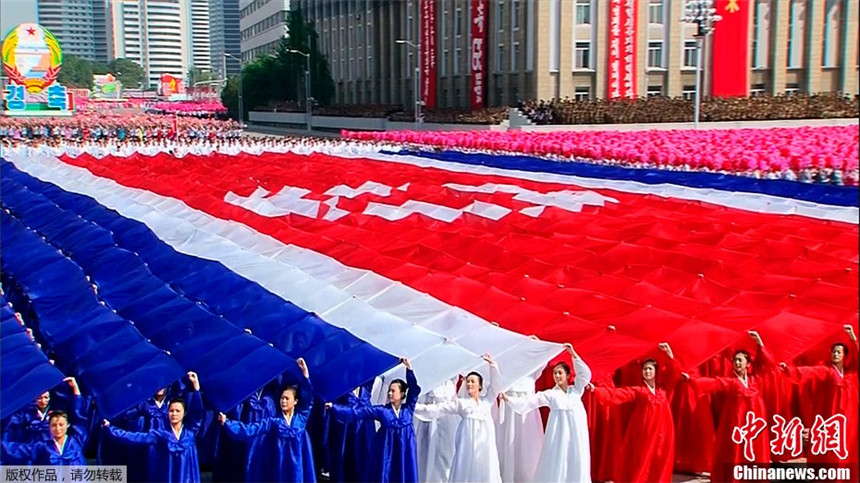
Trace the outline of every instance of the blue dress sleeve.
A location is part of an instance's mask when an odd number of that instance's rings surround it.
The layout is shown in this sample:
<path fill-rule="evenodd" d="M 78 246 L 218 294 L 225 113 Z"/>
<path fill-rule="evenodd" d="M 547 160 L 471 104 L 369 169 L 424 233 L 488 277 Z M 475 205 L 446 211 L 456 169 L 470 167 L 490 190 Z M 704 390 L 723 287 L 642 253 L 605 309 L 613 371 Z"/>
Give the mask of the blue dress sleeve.
<path fill-rule="evenodd" d="M 187 428 L 195 433 L 199 432 L 202 423 L 205 416 L 205 409 L 202 402 L 200 391 L 191 391 L 188 398 L 188 411 L 186 417 L 186 424 Z"/>
<path fill-rule="evenodd" d="M 253 439 L 261 433 L 267 433 L 271 428 L 272 422 L 272 418 L 267 418 L 262 421 L 257 423 L 246 424 L 238 421 L 226 421 L 224 427 L 227 433 L 231 438 L 243 441 L 248 441 Z"/>
<path fill-rule="evenodd" d="M 371 406 L 353 407 L 335 404 L 333 404 L 331 410 L 336 419 L 341 422 L 346 423 L 362 420 L 370 419 L 373 420 L 381 420 L 384 416 L 384 406 Z"/>
<path fill-rule="evenodd" d="M 35 446 L 39 443 L 32 443 L 28 444 L 3 441 L 2 444 L 2 459 L 5 464 L 31 464 L 35 461 L 36 455 L 36 450 Z"/>
<path fill-rule="evenodd" d="M 408 388 L 406 402 L 406 406 L 413 411 L 417 402 L 421 392 L 421 388 L 418 383 L 413 371 L 409 368 L 406 372 L 406 381 Z"/>
<path fill-rule="evenodd" d="M 157 443 L 158 439 L 156 431 L 152 430 L 145 432 L 132 432 L 123 430 L 112 426 L 108 426 L 107 430 L 111 437 L 118 441 L 131 445 L 153 445 Z"/>
<path fill-rule="evenodd" d="M 298 399 L 298 403 L 296 407 L 297 413 L 304 416 L 305 420 L 309 417 L 313 404 L 314 397 L 312 385 L 309 378 L 300 378 L 298 385 L 298 391 L 299 395 Z"/>

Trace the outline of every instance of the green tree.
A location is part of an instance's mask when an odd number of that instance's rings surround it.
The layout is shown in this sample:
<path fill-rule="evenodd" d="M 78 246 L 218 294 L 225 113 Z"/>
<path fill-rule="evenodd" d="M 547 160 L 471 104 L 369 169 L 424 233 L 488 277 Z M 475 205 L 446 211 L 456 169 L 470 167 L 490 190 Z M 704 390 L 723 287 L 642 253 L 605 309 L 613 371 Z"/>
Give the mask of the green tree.
<path fill-rule="evenodd" d="M 107 71 L 114 75 L 122 83 L 124 88 L 131 88 L 133 89 L 140 88 L 143 82 L 145 74 L 143 68 L 135 62 L 129 59 L 121 58 L 117 58 L 107 64 Z"/>
<path fill-rule="evenodd" d="M 197 83 L 206 82 L 211 81 L 217 79 L 214 73 L 210 71 L 191 67 L 187 73 L 188 85 L 193 86 Z"/>
<path fill-rule="evenodd" d="M 319 51 L 318 35 L 311 23 L 305 21 L 300 11 L 289 12 L 288 25 L 288 34 L 281 42 L 275 55 L 259 56 L 254 63 L 243 65 L 242 73 L 243 106 L 247 119 L 247 112 L 256 108 L 263 107 L 272 102 L 285 101 L 304 102 L 304 73 L 306 69 L 306 57 L 289 51 L 310 52 L 311 95 L 319 105 L 327 105 L 334 96 L 334 82 L 331 76 L 326 56 Z M 222 102 L 228 110 L 230 116 L 238 119 L 238 94 L 239 88 L 238 75 L 229 79 L 221 95 Z"/>
<path fill-rule="evenodd" d="M 70 87 L 90 89 L 92 87 L 93 63 L 87 60 L 71 54 L 67 54 L 63 56 L 63 62 L 57 79 L 60 84 Z"/>
<path fill-rule="evenodd" d="M 330 73 L 328 59 L 319 49 L 319 37 L 312 23 L 306 22 L 300 9 L 289 12 L 288 22 L 288 34 L 281 42 L 277 55 L 281 62 L 286 68 L 288 76 L 284 86 L 287 96 L 284 98 L 298 102 L 304 102 L 304 95 L 303 91 L 305 87 L 304 74 L 307 67 L 307 59 L 303 56 L 289 51 L 292 50 L 310 54 L 311 96 L 320 104 L 327 105 L 334 96 L 334 83 Z"/>

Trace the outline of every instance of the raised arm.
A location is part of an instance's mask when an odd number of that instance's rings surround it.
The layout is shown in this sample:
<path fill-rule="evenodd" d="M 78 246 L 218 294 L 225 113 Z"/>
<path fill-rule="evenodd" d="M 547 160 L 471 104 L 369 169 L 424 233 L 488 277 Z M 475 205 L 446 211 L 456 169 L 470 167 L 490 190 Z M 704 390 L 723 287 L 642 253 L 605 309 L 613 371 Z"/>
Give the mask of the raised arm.
<path fill-rule="evenodd" d="M 106 419 L 104 423 L 105 428 L 110 436 L 117 441 L 130 445 L 137 445 L 150 446 L 157 443 L 158 439 L 156 431 L 152 430 L 145 432 L 133 432 L 127 431 L 111 426 Z"/>
<path fill-rule="evenodd" d="M 296 411 L 301 414 L 306 418 L 309 416 L 313 405 L 314 398 L 312 384 L 309 378 L 309 370 L 303 358 L 298 358 L 297 363 L 302 373 L 303 377 L 299 379 L 297 386 L 298 386 L 298 402 L 296 406 Z"/>
<path fill-rule="evenodd" d="M 355 407 L 329 403 L 329 407 L 332 413 L 337 420 L 343 423 L 347 423 L 362 420 L 382 420 L 385 407 L 380 405 Z"/>
<path fill-rule="evenodd" d="M 520 414 L 524 414 L 539 408 L 542 407 L 546 407 L 550 405 L 550 401 L 546 391 L 542 391 L 534 394 L 530 394 L 526 396 L 518 397 L 509 396 L 504 393 L 500 394 L 501 399 L 510 406 L 513 411 Z"/>
<path fill-rule="evenodd" d="M 201 388 L 198 376 L 195 372 L 190 371 L 186 374 L 191 385 L 191 390 L 186 397 L 187 406 L 188 408 L 184 423 L 188 429 L 196 433 L 201 427 L 205 414 L 205 408 L 202 401 L 202 397 L 200 391 Z"/>
<path fill-rule="evenodd" d="M 247 441 L 251 440 L 258 435 L 262 433 L 267 433 L 272 427 L 273 418 L 267 418 L 260 422 L 250 424 L 246 424 L 238 421 L 228 420 L 224 414 L 220 412 L 219 418 L 227 433 L 231 438 L 243 441 Z"/>
<path fill-rule="evenodd" d="M 414 416 L 420 420 L 425 421 L 431 421 L 448 415 L 459 414 L 460 411 L 459 400 L 456 399 L 443 402 L 430 404 L 415 403 Z"/>
<path fill-rule="evenodd" d="M 36 451 L 35 447 L 37 443 L 32 443 L 28 444 L 4 441 L 2 444 L 2 459 L 5 464 L 20 464 L 25 465 L 33 464 L 36 458 Z"/>
<path fill-rule="evenodd" d="M 411 364 L 408 358 L 402 358 L 401 360 L 406 368 L 406 381 L 408 388 L 405 404 L 414 411 L 415 406 L 421 393 L 421 388 L 418 383 L 417 379 L 412 369 Z"/>
<path fill-rule="evenodd" d="M 489 380 L 486 389 L 486 398 L 494 401 L 498 395 L 502 386 L 501 381 L 501 375 L 497 364 L 489 353 L 483 355 L 483 359 L 489 364 Z"/>
<path fill-rule="evenodd" d="M 565 344 L 571 356 L 575 372 L 574 385 L 573 383 L 574 388 L 579 394 L 583 393 L 587 384 L 591 381 L 592 373 L 587 364 L 578 355 L 570 344 Z"/>

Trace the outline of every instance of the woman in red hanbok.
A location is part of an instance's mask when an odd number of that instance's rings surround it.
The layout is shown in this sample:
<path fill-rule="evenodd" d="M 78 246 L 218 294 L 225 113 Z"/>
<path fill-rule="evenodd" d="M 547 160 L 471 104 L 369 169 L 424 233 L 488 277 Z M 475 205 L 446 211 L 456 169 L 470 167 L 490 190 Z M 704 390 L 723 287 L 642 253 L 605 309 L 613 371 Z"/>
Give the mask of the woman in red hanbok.
<path fill-rule="evenodd" d="M 748 352 L 739 349 L 732 358 L 734 373 L 731 377 L 695 378 L 690 379 L 694 388 L 699 392 L 722 396 L 714 446 L 712 466 L 710 477 L 712 482 L 723 482 L 736 481 L 733 477 L 733 465 L 748 463 L 767 468 L 771 459 L 769 434 L 770 416 L 767 412 L 760 384 L 760 377 L 750 374 L 751 358 Z M 749 331 L 750 336 L 758 343 L 756 363 L 761 374 L 773 371 L 774 365 L 772 357 L 756 331 Z M 750 419 L 747 413 L 751 413 L 756 419 Z M 751 450 L 751 455 L 745 449 Z M 747 457 L 752 455 L 752 461 Z"/>
<path fill-rule="evenodd" d="M 594 388 L 595 397 L 610 404 L 630 406 L 624 411 L 630 414 L 613 477 L 615 481 L 634 482 L 667 482 L 672 480 L 674 457 L 674 424 L 670 406 L 671 394 L 678 379 L 679 371 L 671 349 L 667 343 L 660 343 L 659 348 L 667 355 L 668 363 L 664 370 L 661 387 L 657 386 L 657 362 L 650 358 L 641 365 L 642 385 L 615 388 L 599 387 Z"/>
<path fill-rule="evenodd" d="M 858 463 L 858 376 L 856 363 L 847 364 L 847 359 L 851 353 L 849 347 L 845 344 L 838 342 L 831 346 L 831 365 L 823 365 L 793 367 L 788 370 L 798 387 L 798 392 L 804 403 L 800 404 L 801 416 L 805 428 L 816 431 L 816 436 L 825 436 L 826 430 L 817 428 L 813 429 L 818 415 L 821 422 L 825 422 L 835 415 L 844 415 L 843 425 L 845 433 L 845 452 L 840 456 L 837 448 L 818 454 L 822 448 L 814 448 L 811 439 L 807 456 L 808 463 L 827 464 L 854 468 L 853 474 L 856 478 Z M 857 338 L 851 325 L 846 325 L 845 330 L 857 349 Z"/>

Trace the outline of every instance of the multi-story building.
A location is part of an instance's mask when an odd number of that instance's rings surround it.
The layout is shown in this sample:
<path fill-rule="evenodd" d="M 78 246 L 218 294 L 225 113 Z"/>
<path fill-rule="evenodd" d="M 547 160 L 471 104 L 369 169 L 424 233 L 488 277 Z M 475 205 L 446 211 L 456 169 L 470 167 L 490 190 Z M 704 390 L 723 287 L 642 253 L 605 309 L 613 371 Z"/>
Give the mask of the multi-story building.
<path fill-rule="evenodd" d="M 106 0 L 38 0 L 37 6 L 38 12 L 38 22 L 54 34 L 62 47 L 65 53 L 74 55 L 90 60 L 106 63 L 111 57 L 108 47 L 109 26 L 107 20 L 107 5 Z"/>
<path fill-rule="evenodd" d="M 185 0 L 112 0 L 113 44 L 115 56 L 130 59 L 141 65 L 145 73 L 145 81 L 150 86 L 157 85 L 163 73 L 183 78 L 192 64 L 188 42 L 191 27 L 185 6 Z"/>
<path fill-rule="evenodd" d="M 612 9 L 628 0 L 486 0 L 483 66 L 485 103 L 489 106 L 506 106 L 522 99 L 582 98 L 607 98 L 614 76 L 610 38 L 619 33 L 611 26 L 619 13 Z M 740 0 L 722 3 L 748 8 L 746 93 L 837 92 L 858 94 L 858 0 Z M 421 38 L 421 2 L 417 0 L 297 0 L 293 2 L 316 27 L 335 82 L 337 103 L 412 103 L 417 51 L 396 40 L 416 41 Z M 630 39 L 635 49 L 628 58 L 636 95 L 690 96 L 694 92 L 696 63 L 696 25 L 682 23 L 685 0 L 640 0 L 632 3 Z M 435 100 L 438 107 L 469 107 L 472 89 L 472 35 L 476 0 L 436 0 L 432 21 L 435 32 Z M 711 33 L 704 42 L 704 93 L 712 92 L 710 78 L 721 69 Z"/>
<path fill-rule="evenodd" d="M 290 0 L 240 0 L 240 9 L 241 57 L 245 63 L 250 62 L 260 56 L 274 52 L 287 32 L 287 19 L 290 9 Z"/>
<path fill-rule="evenodd" d="M 209 0 L 185 0 L 185 4 L 190 9 L 186 12 L 186 16 L 190 21 L 190 41 L 187 45 L 191 50 L 189 57 L 193 68 L 211 72 L 213 68 L 213 60 L 211 56 L 210 12 Z"/>
<path fill-rule="evenodd" d="M 240 67 L 240 63 L 237 59 L 241 59 L 240 18 L 239 0 L 209 0 L 209 14 L 211 47 L 210 51 L 213 70 L 217 75 L 219 79 L 225 78 L 225 68 L 227 77 L 238 74 Z"/>

